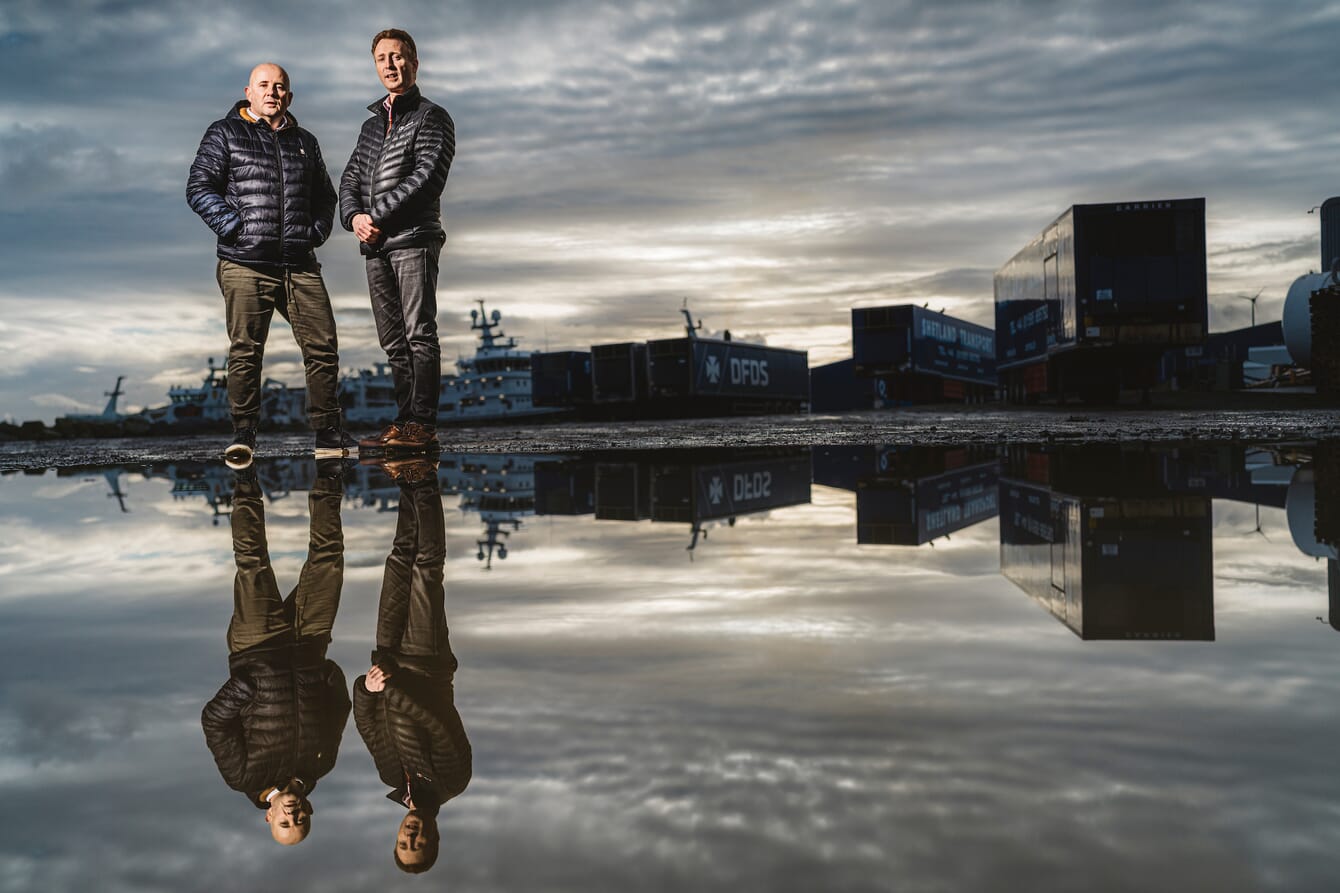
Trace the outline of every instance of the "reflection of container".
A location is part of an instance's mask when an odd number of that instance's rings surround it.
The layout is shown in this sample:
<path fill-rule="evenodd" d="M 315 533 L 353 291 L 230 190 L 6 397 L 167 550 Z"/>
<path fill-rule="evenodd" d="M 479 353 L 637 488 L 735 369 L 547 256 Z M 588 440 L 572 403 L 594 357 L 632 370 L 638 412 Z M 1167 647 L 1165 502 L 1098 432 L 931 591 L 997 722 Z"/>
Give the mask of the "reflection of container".
<path fill-rule="evenodd" d="M 1000 480 L 1000 572 L 1083 639 L 1164 639 L 1213 641 L 1214 637 L 1213 582 L 1210 499 L 1198 495 L 1131 498 L 1073 496 L 1015 480 Z"/>
<path fill-rule="evenodd" d="M 1019 401 L 1044 393 L 1111 399 L 1120 387 L 1147 387 L 1155 383 L 1160 353 L 1169 347 L 1201 343 L 1207 331 L 1207 308 L 1204 198 L 1072 206 L 998 271 L 994 277 L 998 371 L 1009 398 Z"/>

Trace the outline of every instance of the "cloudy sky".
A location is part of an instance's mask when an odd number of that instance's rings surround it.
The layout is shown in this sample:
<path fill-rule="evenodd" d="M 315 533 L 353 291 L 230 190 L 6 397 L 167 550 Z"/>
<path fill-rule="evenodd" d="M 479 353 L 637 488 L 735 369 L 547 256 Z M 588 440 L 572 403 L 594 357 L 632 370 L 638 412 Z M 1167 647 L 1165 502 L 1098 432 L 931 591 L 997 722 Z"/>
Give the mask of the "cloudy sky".
<path fill-rule="evenodd" d="M 1276 319 L 1289 281 L 1317 264 L 1317 217 L 1306 212 L 1338 189 L 1332 169 L 1340 141 L 1324 102 L 1336 78 L 1329 64 L 1340 30 L 1340 4 L 1321 2 L 980 2 L 680 0 L 621 4 L 569 0 L 456 0 L 452 2 L 203 4 L 8 0 L 0 13 L 0 195 L 0 417 L 41 418 L 101 406 L 100 392 L 125 373 L 130 406 L 163 403 L 168 384 L 193 382 L 207 357 L 225 353 L 221 302 L 213 278 L 213 237 L 184 204 L 184 178 L 203 130 L 238 98 L 252 64 L 270 58 L 290 69 L 299 121 L 317 135 L 336 180 L 378 86 L 367 49 L 371 34 L 388 25 L 410 29 L 420 45 L 422 90 L 453 113 L 460 142 L 443 204 L 448 233 L 439 301 L 446 356 L 470 349 L 468 309 L 479 298 L 498 308 L 526 346 L 560 348 L 677 334 L 684 299 L 708 326 L 808 350 L 815 364 L 849 355 L 849 308 L 915 300 L 989 324 L 992 272 L 1066 206 L 1079 202 L 1206 196 L 1212 330 L 1247 324 L 1249 304 L 1234 295 L 1262 290 L 1258 318 Z M 339 319 L 344 366 L 367 365 L 378 356 L 355 239 L 342 231 L 320 252 Z M 281 328 L 267 357 L 278 377 L 300 383 L 296 349 Z"/>

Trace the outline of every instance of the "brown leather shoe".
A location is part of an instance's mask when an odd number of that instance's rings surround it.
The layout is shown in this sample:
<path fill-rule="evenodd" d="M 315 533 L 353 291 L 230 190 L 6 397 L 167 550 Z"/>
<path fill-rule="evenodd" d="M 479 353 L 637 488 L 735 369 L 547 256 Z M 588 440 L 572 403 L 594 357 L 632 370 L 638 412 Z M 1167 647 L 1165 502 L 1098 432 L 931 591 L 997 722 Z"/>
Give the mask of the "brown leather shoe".
<path fill-rule="evenodd" d="M 415 421 L 411 421 L 399 427 L 398 431 L 384 441 L 384 446 L 404 449 L 424 450 L 440 446 L 434 428 Z"/>
<path fill-rule="evenodd" d="M 428 481 L 436 481 L 436 474 L 439 463 L 434 459 L 419 456 L 396 460 L 386 460 L 379 464 L 391 481 L 399 485 L 413 485 Z"/>
<path fill-rule="evenodd" d="M 359 440 L 358 444 L 360 448 L 377 448 L 384 447 L 389 438 L 397 436 L 401 433 L 401 424 L 393 422 L 376 434 L 365 437 Z"/>

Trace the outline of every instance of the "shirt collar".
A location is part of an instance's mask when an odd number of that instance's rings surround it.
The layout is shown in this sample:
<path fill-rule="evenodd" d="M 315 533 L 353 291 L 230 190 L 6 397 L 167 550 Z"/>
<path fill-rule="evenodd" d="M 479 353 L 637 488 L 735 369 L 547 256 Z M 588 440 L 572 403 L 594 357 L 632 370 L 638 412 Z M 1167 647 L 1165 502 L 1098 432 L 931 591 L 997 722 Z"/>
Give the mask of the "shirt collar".
<path fill-rule="evenodd" d="M 253 124 L 260 123 L 265 123 L 251 112 L 248 106 L 240 106 L 239 112 L 243 119 Z M 280 121 L 279 126 L 272 129 L 277 130 L 283 130 L 290 125 L 290 116 L 286 111 Z"/>

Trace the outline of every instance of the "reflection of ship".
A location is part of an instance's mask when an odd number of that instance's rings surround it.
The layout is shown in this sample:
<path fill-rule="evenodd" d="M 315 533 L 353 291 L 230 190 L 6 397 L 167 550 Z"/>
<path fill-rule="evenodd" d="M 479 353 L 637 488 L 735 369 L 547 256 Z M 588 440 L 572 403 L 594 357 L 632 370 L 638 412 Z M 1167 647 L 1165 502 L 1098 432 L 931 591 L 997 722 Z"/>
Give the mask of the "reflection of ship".
<path fill-rule="evenodd" d="M 505 335 L 500 328 L 501 314 L 496 309 L 489 315 L 480 300 L 480 310 L 471 310 L 472 330 L 479 332 L 479 342 L 472 357 L 459 357 L 456 362 L 456 374 L 442 376 L 438 420 L 440 424 L 462 424 L 559 415 L 566 411 L 550 407 L 535 407 L 532 402 L 531 352 L 518 349 L 515 337 Z M 392 421 L 397 413 L 392 376 L 386 363 L 379 363 L 372 370 L 364 369 L 345 377 L 340 384 L 340 399 L 347 419 L 354 424 L 375 424 Z"/>
<path fill-rule="evenodd" d="M 910 447 L 860 446 L 814 448 L 814 482 L 856 492 L 857 540 L 858 544 L 921 545 L 996 517 L 998 463 L 994 447 L 976 446 L 952 447 Z"/>
<path fill-rule="evenodd" d="M 1010 448 L 999 483 L 1001 572 L 1083 639 L 1172 639 L 1213 641 L 1214 629 L 1210 498 L 1177 493 L 1166 487 L 1165 456 L 1154 450 L 1090 445 L 1083 449 Z"/>

